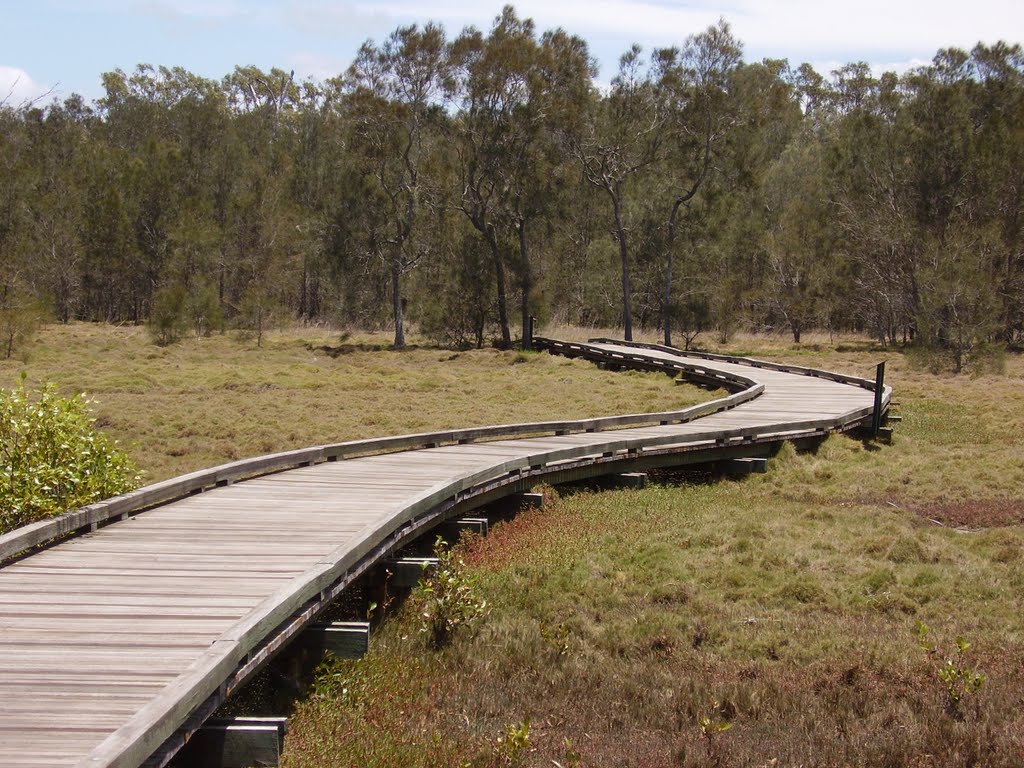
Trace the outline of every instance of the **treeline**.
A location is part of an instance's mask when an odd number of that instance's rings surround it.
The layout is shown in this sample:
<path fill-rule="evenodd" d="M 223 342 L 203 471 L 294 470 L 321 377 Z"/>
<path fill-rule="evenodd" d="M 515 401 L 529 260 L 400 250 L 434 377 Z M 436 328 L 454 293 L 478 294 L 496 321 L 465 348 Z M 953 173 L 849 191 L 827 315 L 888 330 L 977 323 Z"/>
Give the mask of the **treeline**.
<path fill-rule="evenodd" d="M 609 87 L 599 87 L 585 41 L 562 30 L 542 32 L 507 6 L 487 34 L 469 27 L 453 39 L 435 25 L 400 28 L 380 44 L 365 43 L 347 72 L 325 82 L 299 81 L 286 71 L 239 67 L 218 83 L 175 67 L 104 73 L 104 96 L 91 105 L 77 95 L 46 105 L 4 105 L 0 110 L 0 324 L 8 352 L 37 317 L 149 323 L 160 342 L 234 326 L 261 332 L 283 320 L 329 321 L 367 328 L 393 327 L 400 346 L 408 323 L 448 345 L 512 344 L 527 316 L 578 324 L 662 327 L 666 341 L 687 345 L 702 331 L 728 335 L 738 328 L 787 329 L 798 342 L 805 329 L 864 330 L 885 344 L 908 343 L 943 352 L 958 370 L 985 349 L 1020 344 L 1024 336 L 1024 56 L 1018 44 L 941 50 L 929 66 L 876 78 L 865 64 L 850 64 L 824 77 L 805 64 L 793 69 L 785 60 L 743 61 L 742 47 L 724 20 L 668 49 L 627 51 Z"/>

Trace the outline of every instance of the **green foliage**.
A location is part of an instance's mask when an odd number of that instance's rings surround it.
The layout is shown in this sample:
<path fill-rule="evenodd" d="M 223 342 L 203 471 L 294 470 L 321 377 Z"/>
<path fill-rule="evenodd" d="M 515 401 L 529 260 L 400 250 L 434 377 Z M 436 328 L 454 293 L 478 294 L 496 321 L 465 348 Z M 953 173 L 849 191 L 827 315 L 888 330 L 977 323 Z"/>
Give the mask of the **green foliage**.
<path fill-rule="evenodd" d="M 964 699 L 978 692 L 986 681 L 986 676 L 968 665 L 965 654 L 972 646 L 960 635 L 954 641 L 954 650 L 949 653 L 942 653 L 930 637 L 930 628 L 923 622 L 918 622 L 918 643 L 921 649 L 931 656 L 940 660 L 936 674 L 944 687 L 946 712 L 956 719 L 964 718 L 961 706 Z"/>
<path fill-rule="evenodd" d="M 14 390 L 0 389 L 0 453 L 3 459 L 0 481 L 0 533 L 25 524 L 131 490 L 138 485 L 140 475 L 132 463 L 110 439 L 95 429 L 89 414 L 89 401 L 81 394 L 68 398 L 60 397 L 52 384 L 34 394 L 27 392 L 24 382 Z"/>
<path fill-rule="evenodd" d="M 498 765 L 509 768 L 522 764 L 530 748 L 530 719 L 528 718 L 517 724 L 512 724 L 507 726 L 504 733 L 498 738 L 495 750 Z"/>
<path fill-rule="evenodd" d="M 512 345 L 515 313 L 569 322 L 681 331 L 684 346 L 713 328 L 724 341 L 744 329 L 788 329 L 797 342 L 813 330 L 866 330 L 884 345 L 915 346 L 942 370 L 983 372 L 998 366 L 998 351 L 1024 344 L 1024 273 L 1019 181 L 1024 174 L 1024 61 L 1020 46 L 1003 43 L 939 51 L 932 62 L 899 75 L 852 63 L 823 78 L 806 64 L 794 72 L 783 59 L 747 63 L 726 19 L 653 52 L 631 46 L 610 84 L 599 86 L 586 41 L 562 29 L 544 31 L 506 5 L 487 33 L 470 27 L 451 40 L 437 24 L 403 26 L 378 43 L 365 43 L 344 75 L 322 83 L 248 65 L 214 81 L 177 68 L 148 66 L 102 74 L 104 96 L 91 105 L 75 94 L 63 102 L 0 111 L 0 348 L 6 354 L 30 336 L 40 304 L 57 319 L 149 323 L 159 344 L 227 325 L 251 331 L 260 345 L 264 329 L 289 316 L 392 331 L 398 348 L 417 319 L 430 339 L 457 347 L 481 345 L 494 329 L 503 348 Z"/>
<path fill-rule="evenodd" d="M 702 737 L 709 740 L 722 733 L 732 728 L 733 724 L 726 719 L 726 713 L 722 705 L 717 701 L 713 701 L 707 712 L 701 712 L 698 717 L 698 726 Z"/>
<path fill-rule="evenodd" d="M 414 597 L 420 612 L 420 631 L 427 636 L 429 644 L 436 650 L 446 646 L 458 630 L 471 628 L 487 614 L 488 602 L 478 594 L 475 576 L 471 574 L 458 548 L 452 548 L 439 536 L 434 544 L 434 552 L 439 561 L 435 570 L 420 581 Z"/>

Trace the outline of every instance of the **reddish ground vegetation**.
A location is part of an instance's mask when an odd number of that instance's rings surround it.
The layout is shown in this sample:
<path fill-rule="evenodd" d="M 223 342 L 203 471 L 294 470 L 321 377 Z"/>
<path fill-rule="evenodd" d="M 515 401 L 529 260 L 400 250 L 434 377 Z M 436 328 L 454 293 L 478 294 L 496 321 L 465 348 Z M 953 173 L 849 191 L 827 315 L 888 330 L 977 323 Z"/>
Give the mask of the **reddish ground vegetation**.
<path fill-rule="evenodd" d="M 942 503 L 910 507 L 914 512 L 924 518 L 938 522 L 949 527 L 975 529 L 1001 527 L 1024 524 L 1024 500 L 1001 499 L 1003 500 L 973 500 L 969 502 Z"/>

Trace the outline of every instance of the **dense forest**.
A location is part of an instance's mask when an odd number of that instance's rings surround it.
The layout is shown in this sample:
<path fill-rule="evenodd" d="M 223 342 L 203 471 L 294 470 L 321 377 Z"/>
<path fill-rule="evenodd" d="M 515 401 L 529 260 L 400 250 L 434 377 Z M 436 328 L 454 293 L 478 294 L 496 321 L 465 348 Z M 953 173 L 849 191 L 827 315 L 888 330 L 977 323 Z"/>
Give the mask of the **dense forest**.
<path fill-rule="evenodd" d="M 146 66 L 104 73 L 102 98 L 0 105 L 0 330 L 7 355 L 41 319 L 149 323 L 158 342 L 235 327 L 255 332 L 291 320 L 391 329 L 400 347 L 409 323 L 444 345 L 513 344 L 526 318 L 581 324 L 663 329 L 665 340 L 688 347 L 701 332 L 728 336 L 738 329 L 786 330 L 797 343 L 806 329 L 865 332 L 881 342 L 939 351 L 956 370 L 973 365 L 988 351 L 1024 343 L 1024 54 L 1018 44 L 939 50 L 932 63 L 897 76 L 854 62 L 827 75 L 780 60 L 748 61 L 725 20 L 683 39 L 677 48 L 626 51 L 609 86 L 601 87 L 585 41 L 561 29 L 542 32 L 508 6 L 486 33 L 469 27 L 453 38 L 437 25 L 401 27 L 381 43 L 364 43 L 348 71 L 326 82 L 298 81 L 292 73 L 241 66 L 218 82 L 178 68 Z"/>

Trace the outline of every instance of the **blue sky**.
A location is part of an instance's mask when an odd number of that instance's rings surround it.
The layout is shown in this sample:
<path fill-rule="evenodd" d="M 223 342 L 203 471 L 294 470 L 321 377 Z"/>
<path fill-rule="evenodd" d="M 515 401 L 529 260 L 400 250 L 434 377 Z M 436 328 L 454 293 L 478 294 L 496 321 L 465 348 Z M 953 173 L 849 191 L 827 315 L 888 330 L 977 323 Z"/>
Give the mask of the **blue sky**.
<path fill-rule="evenodd" d="M 140 63 L 182 67 L 207 77 L 220 79 L 237 65 L 277 66 L 303 77 L 325 78 L 344 70 L 365 38 L 382 39 L 400 24 L 436 20 L 453 36 L 469 23 L 486 30 L 504 2 L 453 0 L 391 0 L 365 3 L 325 0 L 0 0 L 0 99 L 14 104 L 50 89 L 62 97 L 76 91 L 91 99 L 101 97 L 100 74 L 116 68 L 130 70 Z M 743 41 L 747 61 L 770 57 L 788 58 L 794 65 L 807 60 L 823 72 L 850 61 L 866 61 L 878 69 L 903 69 L 930 60 L 940 46 L 972 47 L 977 41 L 1024 40 L 1024 2 L 1020 0 L 855 0 L 730 0 L 714 3 L 703 0 L 526 0 L 515 5 L 520 16 L 533 18 L 539 30 L 560 26 L 585 38 L 601 66 L 601 80 L 610 80 L 619 55 L 634 41 L 648 47 L 678 43 L 722 17 L 731 23 L 737 37 Z"/>

